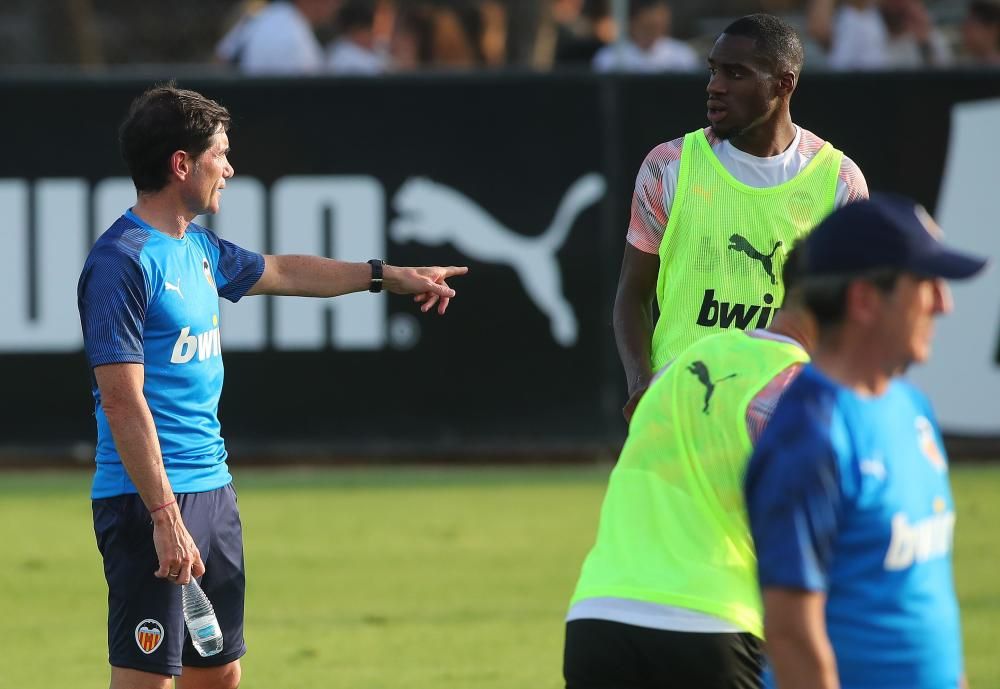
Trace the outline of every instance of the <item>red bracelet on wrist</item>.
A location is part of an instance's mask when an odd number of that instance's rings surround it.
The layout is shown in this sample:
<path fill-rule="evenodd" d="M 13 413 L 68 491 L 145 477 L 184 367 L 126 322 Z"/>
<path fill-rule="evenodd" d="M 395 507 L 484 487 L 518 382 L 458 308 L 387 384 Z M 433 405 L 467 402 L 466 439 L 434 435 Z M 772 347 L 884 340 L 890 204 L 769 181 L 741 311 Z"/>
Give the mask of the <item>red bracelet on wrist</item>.
<path fill-rule="evenodd" d="M 150 510 L 150 514 L 157 512 L 171 505 L 176 503 L 176 499 L 173 499 L 159 506 L 154 509 Z"/>

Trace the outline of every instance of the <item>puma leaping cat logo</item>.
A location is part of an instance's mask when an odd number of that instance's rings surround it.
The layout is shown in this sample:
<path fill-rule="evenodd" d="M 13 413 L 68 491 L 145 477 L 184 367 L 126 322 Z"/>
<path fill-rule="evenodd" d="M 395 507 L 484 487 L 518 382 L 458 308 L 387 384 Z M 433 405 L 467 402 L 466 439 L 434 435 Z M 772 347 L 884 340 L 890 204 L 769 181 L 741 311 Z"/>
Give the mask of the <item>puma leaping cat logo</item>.
<path fill-rule="evenodd" d="M 549 320 L 552 335 L 559 344 L 569 347 L 576 342 L 578 326 L 574 312 L 562 293 L 561 272 L 556 254 L 566 240 L 578 215 L 604 196 L 605 180 L 600 174 L 592 173 L 583 176 L 570 186 L 559 205 L 551 224 L 542 234 L 535 236 L 523 235 L 504 226 L 476 203 L 456 190 L 426 178 L 418 177 L 408 179 L 394 196 L 393 205 L 399 216 L 391 223 L 391 238 L 398 243 L 413 240 L 430 245 L 450 243 L 468 257 L 482 262 L 508 265 L 515 271 L 532 301 Z"/>
<path fill-rule="evenodd" d="M 184 297 L 180 287 L 180 277 L 178 276 L 176 284 L 172 284 L 168 281 L 165 280 L 164 283 L 166 291 L 176 291 L 180 296 L 183 300 Z"/>
<path fill-rule="evenodd" d="M 770 254 L 763 254 L 754 248 L 750 242 L 745 237 L 734 233 L 729 238 L 730 243 L 728 248 L 745 254 L 750 258 L 754 260 L 759 261 L 770 278 L 772 285 L 776 284 L 776 279 L 773 269 L 773 258 L 778 248 L 782 246 L 783 242 L 777 240 Z"/>
<path fill-rule="evenodd" d="M 702 411 L 706 416 L 709 412 L 709 404 L 715 388 L 718 383 L 736 376 L 737 374 L 730 374 L 713 382 L 710 377 L 709 370 L 703 361 L 696 361 L 689 365 L 687 370 L 696 376 L 701 383 L 706 387 L 705 399 Z"/>

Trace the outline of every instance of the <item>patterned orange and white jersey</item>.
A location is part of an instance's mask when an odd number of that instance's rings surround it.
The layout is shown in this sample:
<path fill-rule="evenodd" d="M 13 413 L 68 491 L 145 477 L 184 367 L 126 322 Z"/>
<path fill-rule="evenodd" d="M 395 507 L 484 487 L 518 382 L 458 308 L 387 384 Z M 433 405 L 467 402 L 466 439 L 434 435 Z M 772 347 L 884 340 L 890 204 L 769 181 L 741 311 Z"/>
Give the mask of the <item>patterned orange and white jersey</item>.
<path fill-rule="evenodd" d="M 668 221 L 676 188 L 684 137 L 657 146 L 646 157 L 637 176 L 633 197 L 627 239 L 632 246 L 646 253 L 657 254 Z M 824 144 L 824 139 L 796 125 L 796 136 L 789 148 L 777 156 L 760 158 L 739 150 L 728 141 L 718 139 L 709 127 L 704 130 L 713 151 L 727 171 L 742 183 L 755 188 L 765 188 L 786 182 L 803 170 Z M 841 163 L 834 206 L 839 207 L 869 196 L 867 183 L 859 167 L 845 155 Z"/>

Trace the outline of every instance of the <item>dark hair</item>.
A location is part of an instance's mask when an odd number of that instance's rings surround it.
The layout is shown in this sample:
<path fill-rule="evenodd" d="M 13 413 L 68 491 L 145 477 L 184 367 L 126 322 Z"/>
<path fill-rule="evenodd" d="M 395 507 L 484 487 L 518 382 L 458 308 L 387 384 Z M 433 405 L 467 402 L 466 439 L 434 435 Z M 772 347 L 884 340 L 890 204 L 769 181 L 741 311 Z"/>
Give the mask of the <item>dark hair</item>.
<path fill-rule="evenodd" d="M 1000 2 L 997 0 L 973 0 L 969 3 L 968 10 L 968 14 L 973 17 L 979 22 L 987 24 L 1000 24 Z"/>
<path fill-rule="evenodd" d="M 174 81 L 154 86 L 134 100 L 119 130 L 120 150 L 138 192 L 153 192 L 161 190 L 167 183 L 170 157 L 179 149 L 196 157 L 209 148 L 211 139 L 219 130 L 228 131 L 232 119 L 226 108 L 196 92 L 177 88 Z"/>
<path fill-rule="evenodd" d="M 982 24 L 990 25 L 994 28 L 1000 27 L 1000 0 L 974 0 L 969 4 L 968 11 L 968 16 L 974 20 Z M 1000 35 L 998 35 L 996 48 L 1000 50 Z"/>
<path fill-rule="evenodd" d="M 882 292 L 887 294 L 893 290 L 901 274 L 900 270 L 893 268 L 873 270 L 863 274 L 810 277 L 806 271 L 799 271 L 801 301 L 814 316 L 820 326 L 835 326 L 842 322 L 846 314 L 846 297 L 848 288 L 854 281 L 863 280 L 871 283 Z"/>
<path fill-rule="evenodd" d="M 582 8 L 581 15 L 588 20 L 593 21 L 603 19 L 610 16 L 611 12 L 610 0 L 584 0 Z"/>
<path fill-rule="evenodd" d="M 663 5 L 667 5 L 669 7 L 667 0 L 632 0 L 629 4 L 629 18 L 633 19 L 646 10 Z"/>
<path fill-rule="evenodd" d="M 804 252 L 801 243 L 796 243 L 788 253 L 785 258 L 782 268 L 782 283 L 784 287 L 786 296 L 798 287 L 802 272 L 802 266 L 803 262 L 802 257 Z"/>
<path fill-rule="evenodd" d="M 753 39 L 759 56 L 768 61 L 775 71 L 792 71 L 797 75 L 801 73 L 804 60 L 804 50 L 800 39 L 794 28 L 780 18 L 769 14 L 757 13 L 739 18 L 725 28 L 723 34 L 734 36 L 741 36 Z"/>
<path fill-rule="evenodd" d="M 372 29 L 376 13 L 375 6 L 375 0 L 346 0 L 338 12 L 335 22 L 338 32 L 345 33 L 357 29 Z"/>

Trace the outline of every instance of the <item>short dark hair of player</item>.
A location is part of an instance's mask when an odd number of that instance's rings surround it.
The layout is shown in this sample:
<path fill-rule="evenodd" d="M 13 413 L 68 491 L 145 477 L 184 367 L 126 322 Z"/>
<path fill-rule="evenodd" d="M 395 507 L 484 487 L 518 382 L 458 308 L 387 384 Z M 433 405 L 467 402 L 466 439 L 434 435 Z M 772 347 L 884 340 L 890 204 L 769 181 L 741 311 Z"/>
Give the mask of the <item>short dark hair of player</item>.
<path fill-rule="evenodd" d="M 170 158 L 175 151 L 182 150 L 195 157 L 209 148 L 213 136 L 220 131 L 228 131 L 231 121 L 230 115 L 226 108 L 196 92 L 177 88 L 173 82 L 154 86 L 134 100 L 119 130 L 120 151 L 138 192 L 157 192 L 167 185 Z"/>
<path fill-rule="evenodd" d="M 781 308 L 800 308 L 804 307 L 803 297 L 801 288 L 801 281 L 804 271 L 804 247 L 801 242 L 797 242 L 785 257 L 781 273 L 781 279 L 785 292 Z"/>
<path fill-rule="evenodd" d="M 803 271 L 803 256 L 804 250 L 801 243 L 796 243 L 786 256 L 782 269 L 782 281 L 786 294 L 797 287 Z"/>
<path fill-rule="evenodd" d="M 850 283 L 856 280 L 865 280 L 871 282 L 882 292 L 887 293 L 893 290 L 901 272 L 894 268 L 880 269 L 862 274 L 815 277 L 807 275 L 807 251 L 804 241 L 798 241 L 786 257 L 782 270 L 782 281 L 785 289 L 786 301 L 794 293 L 796 300 L 810 311 L 821 326 L 833 326 L 842 322 L 845 315 L 847 290 Z"/>
<path fill-rule="evenodd" d="M 864 274 L 810 277 L 799 270 L 798 279 L 799 294 L 803 304 L 813 315 L 820 326 L 836 326 L 842 323 L 846 314 L 847 291 L 850 284 L 859 280 L 870 282 L 883 293 L 887 294 L 893 291 L 902 272 L 896 268 L 875 269 Z"/>
<path fill-rule="evenodd" d="M 771 67 L 775 74 L 790 71 L 798 76 L 801 72 L 804 61 L 804 51 L 801 40 L 793 27 L 778 17 L 769 14 L 757 13 L 739 18 L 725 28 L 723 34 L 731 36 L 741 36 L 753 39 L 758 56 Z"/>

